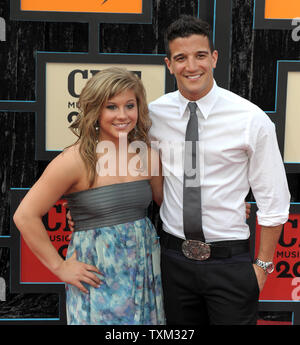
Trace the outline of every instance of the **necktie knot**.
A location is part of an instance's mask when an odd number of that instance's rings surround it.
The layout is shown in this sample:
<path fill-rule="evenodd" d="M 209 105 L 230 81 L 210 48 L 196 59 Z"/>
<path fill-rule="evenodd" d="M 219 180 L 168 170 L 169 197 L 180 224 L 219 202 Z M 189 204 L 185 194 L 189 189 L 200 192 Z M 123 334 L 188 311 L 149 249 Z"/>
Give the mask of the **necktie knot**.
<path fill-rule="evenodd" d="M 195 113 L 197 108 L 197 104 L 194 102 L 189 102 L 188 105 L 190 111 L 193 115 Z"/>

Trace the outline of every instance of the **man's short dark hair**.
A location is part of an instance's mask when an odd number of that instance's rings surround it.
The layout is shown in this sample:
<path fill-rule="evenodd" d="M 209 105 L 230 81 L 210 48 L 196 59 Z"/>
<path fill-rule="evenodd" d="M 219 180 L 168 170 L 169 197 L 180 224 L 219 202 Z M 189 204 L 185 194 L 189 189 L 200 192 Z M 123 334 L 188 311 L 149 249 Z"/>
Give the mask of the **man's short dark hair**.
<path fill-rule="evenodd" d="M 167 29 L 165 35 L 165 48 L 168 59 L 170 59 L 169 43 L 175 39 L 181 37 L 188 37 L 194 34 L 198 35 L 202 35 L 208 38 L 210 48 L 212 53 L 214 49 L 211 28 L 209 24 L 199 18 L 189 15 L 182 15 L 181 17 L 172 23 L 170 25 Z"/>

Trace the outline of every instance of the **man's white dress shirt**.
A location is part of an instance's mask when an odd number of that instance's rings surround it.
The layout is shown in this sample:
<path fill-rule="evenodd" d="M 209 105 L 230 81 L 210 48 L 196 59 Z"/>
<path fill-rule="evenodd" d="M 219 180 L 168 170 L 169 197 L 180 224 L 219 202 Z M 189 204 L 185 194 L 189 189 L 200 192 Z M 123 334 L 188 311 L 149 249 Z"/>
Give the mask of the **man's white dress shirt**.
<path fill-rule="evenodd" d="M 274 124 L 262 110 L 252 103 L 229 91 L 219 87 L 215 82 L 213 88 L 207 95 L 196 102 L 199 109 L 197 110 L 198 120 L 200 160 L 200 174 L 202 201 L 203 230 L 207 242 L 227 240 L 247 239 L 250 234 L 245 217 L 245 199 L 251 187 L 258 209 L 257 215 L 259 225 L 274 226 L 283 224 L 288 220 L 290 197 L 283 163 L 278 147 Z M 185 238 L 183 230 L 183 160 L 185 134 L 189 113 L 187 105 L 189 101 L 182 96 L 178 90 L 163 96 L 149 104 L 150 116 L 153 123 L 150 132 L 151 140 L 156 142 L 159 146 L 163 168 L 164 182 L 164 200 L 160 209 L 160 215 L 163 222 L 163 229 L 177 237 Z"/>

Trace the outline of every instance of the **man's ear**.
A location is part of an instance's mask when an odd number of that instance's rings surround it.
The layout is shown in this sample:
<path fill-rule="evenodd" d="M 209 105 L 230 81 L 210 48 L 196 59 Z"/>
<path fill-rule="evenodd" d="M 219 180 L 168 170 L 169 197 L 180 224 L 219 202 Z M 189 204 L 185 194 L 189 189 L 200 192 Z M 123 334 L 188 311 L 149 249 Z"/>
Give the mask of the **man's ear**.
<path fill-rule="evenodd" d="M 166 64 L 166 65 L 169 70 L 171 74 L 173 74 L 172 65 L 170 60 L 169 60 L 166 56 L 164 60 Z"/>
<path fill-rule="evenodd" d="M 218 59 L 218 52 L 219 51 L 215 50 L 212 52 L 213 62 L 214 60 L 213 64 L 213 68 L 216 68 L 217 63 Z"/>

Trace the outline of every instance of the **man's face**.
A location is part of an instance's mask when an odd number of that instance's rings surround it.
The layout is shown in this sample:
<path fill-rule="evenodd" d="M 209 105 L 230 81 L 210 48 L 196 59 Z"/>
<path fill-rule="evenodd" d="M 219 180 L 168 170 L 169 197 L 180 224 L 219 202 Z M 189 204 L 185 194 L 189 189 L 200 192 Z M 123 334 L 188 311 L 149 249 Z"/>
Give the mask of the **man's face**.
<path fill-rule="evenodd" d="M 195 101 L 205 96 L 211 89 L 213 85 L 213 70 L 216 66 L 218 55 L 217 51 L 215 50 L 211 52 L 208 39 L 206 36 L 193 34 L 193 35 L 186 37 L 179 37 L 169 42 L 170 58 L 169 60 L 166 56 L 165 61 L 171 74 L 174 74 L 177 82 L 178 89 L 184 97 L 192 101 Z"/>

